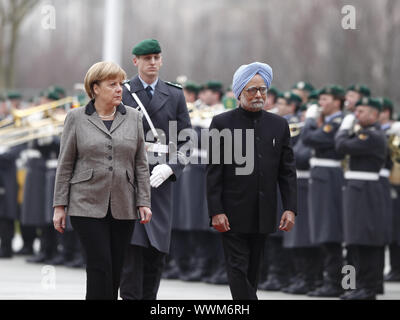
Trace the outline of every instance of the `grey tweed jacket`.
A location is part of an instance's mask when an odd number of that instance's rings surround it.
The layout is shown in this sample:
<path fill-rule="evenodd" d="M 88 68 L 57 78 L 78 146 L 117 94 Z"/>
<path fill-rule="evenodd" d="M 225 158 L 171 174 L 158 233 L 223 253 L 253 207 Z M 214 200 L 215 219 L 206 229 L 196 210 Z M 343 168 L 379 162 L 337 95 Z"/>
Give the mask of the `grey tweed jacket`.
<path fill-rule="evenodd" d="M 67 215 L 100 218 L 106 216 L 110 200 L 112 216 L 116 219 L 123 220 L 140 219 L 136 207 L 141 206 L 151 207 L 149 174 L 141 114 L 132 108 L 127 108 L 122 104 L 118 106 L 115 118 L 109 131 L 96 112 L 92 101 L 85 107 L 80 107 L 69 111 L 65 120 L 61 141 L 55 185 L 53 206 L 67 206 Z"/>

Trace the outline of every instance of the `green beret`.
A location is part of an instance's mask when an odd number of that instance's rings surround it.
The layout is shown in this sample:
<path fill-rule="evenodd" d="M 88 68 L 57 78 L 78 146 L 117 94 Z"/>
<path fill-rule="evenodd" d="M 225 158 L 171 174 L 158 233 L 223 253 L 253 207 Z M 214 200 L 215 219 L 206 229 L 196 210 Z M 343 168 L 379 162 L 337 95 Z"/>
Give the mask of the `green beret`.
<path fill-rule="evenodd" d="M 311 92 L 311 91 L 315 89 L 314 88 L 310 83 L 302 81 L 300 81 L 296 83 L 292 88 L 292 89 L 296 89 L 303 90 Z"/>
<path fill-rule="evenodd" d="M 352 85 L 347 88 L 347 91 L 353 91 L 357 92 L 363 96 L 365 97 L 369 97 L 371 94 L 370 90 L 367 86 L 358 84 L 354 84 L 356 85 Z"/>
<path fill-rule="evenodd" d="M 319 91 L 319 95 L 324 94 L 329 94 L 333 96 L 337 99 L 344 99 L 345 95 L 345 91 L 344 90 L 341 86 L 335 85 L 330 85 L 326 86 Z"/>
<path fill-rule="evenodd" d="M 161 48 L 159 43 L 157 40 L 153 39 L 146 39 L 135 45 L 132 51 L 132 54 L 137 56 L 151 54 L 156 54 L 161 52 Z"/>
<path fill-rule="evenodd" d="M 59 86 L 55 85 L 49 88 L 49 91 L 53 91 L 59 95 L 61 98 L 61 96 L 65 96 L 66 94 L 66 93 L 65 89 Z"/>
<path fill-rule="evenodd" d="M 223 86 L 221 82 L 217 81 L 210 81 L 206 83 L 205 88 L 208 89 L 212 90 L 213 91 L 221 91 L 223 90 Z"/>
<path fill-rule="evenodd" d="M 184 89 L 190 92 L 197 93 L 199 92 L 200 88 L 196 83 L 188 81 L 184 86 Z"/>
<path fill-rule="evenodd" d="M 314 100 L 318 100 L 319 94 L 319 90 L 315 89 L 311 91 L 308 97 L 308 99 L 309 101 Z"/>
<path fill-rule="evenodd" d="M 359 100 L 356 104 L 356 106 L 368 106 L 377 109 L 378 111 L 382 111 L 382 105 L 379 99 L 375 98 L 367 97 L 363 97 L 363 98 Z"/>
<path fill-rule="evenodd" d="M 10 99 L 20 99 L 22 98 L 22 94 L 20 92 L 16 91 L 9 91 L 7 94 L 7 98 Z"/>
<path fill-rule="evenodd" d="M 49 90 L 46 96 L 48 99 L 54 100 L 58 100 L 61 99 L 60 93 L 59 93 L 54 90 L 50 91 Z"/>
<path fill-rule="evenodd" d="M 302 101 L 301 97 L 298 95 L 290 91 L 286 91 L 286 92 L 281 93 L 277 96 L 280 98 L 284 98 L 287 102 L 288 103 L 293 103 L 300 104 Z"/>
<path fill-rule="evenodd" d="M 302 112 L 307 110 L 308 109 L 308 105 L 309 104 L 305 103 L 303 104 L 299 107 L 299 111 Z"/>
<path fill-rule="evenodd" d="M 380 97 L 378 98 L 377 98 L 381 104 L 382 106 L 382 110 L 386 110 L 389 109 L 392 113 L 394 108 L 393 102 L 389 99 L 384 97 Z"/>
<path fill-rule="evenodd" d="M 277 96 L 279 96 L 279 92 L 280 93 L 278 89 L 276 87 L 272 86 L 268 89 L 267 94 L 271 94 Z"/>

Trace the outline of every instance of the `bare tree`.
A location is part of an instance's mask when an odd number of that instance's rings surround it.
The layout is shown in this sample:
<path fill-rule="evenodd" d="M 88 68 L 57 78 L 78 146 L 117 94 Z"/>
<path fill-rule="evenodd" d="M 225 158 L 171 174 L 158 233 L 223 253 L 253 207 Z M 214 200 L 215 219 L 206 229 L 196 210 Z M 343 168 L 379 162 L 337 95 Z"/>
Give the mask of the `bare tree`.
<path fill-rule="evenodd" d="M 39 2 L 39 0 L 0 0 L 0 79 L 0 87 L 12 88 L 14 85 L 14 74 L 15 56 L 19 35 L 19 30 L 22 22 L 27 15 Z"/>

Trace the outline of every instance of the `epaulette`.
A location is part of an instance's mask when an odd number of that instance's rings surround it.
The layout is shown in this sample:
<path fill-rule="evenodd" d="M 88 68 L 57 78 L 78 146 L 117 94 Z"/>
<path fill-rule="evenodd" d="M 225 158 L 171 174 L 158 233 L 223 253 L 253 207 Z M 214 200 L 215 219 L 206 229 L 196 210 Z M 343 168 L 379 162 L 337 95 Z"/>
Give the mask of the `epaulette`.
<path fill-rule="evenodd" d="M 184 89 L 183 88 L 181 85 L 177 84 L 167 81 L 165 81 L 166 84 L 180 89 Z"/>
<path fill-rule="evenodd" d="M 341 117 L 337 117 L 333 119 L 332 122 L 339 124 L 341 124 L 341 123 L 343 119 Z"/>

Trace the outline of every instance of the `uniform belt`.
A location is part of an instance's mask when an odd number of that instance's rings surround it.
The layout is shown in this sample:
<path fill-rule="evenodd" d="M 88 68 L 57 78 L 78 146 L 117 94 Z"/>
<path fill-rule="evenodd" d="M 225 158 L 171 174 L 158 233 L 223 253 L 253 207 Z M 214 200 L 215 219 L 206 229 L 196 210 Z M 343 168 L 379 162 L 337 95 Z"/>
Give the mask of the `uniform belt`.
<path fill-rule="evenodd" d="M 378 181 L 379 179 L 379 174 L 378 172 L 374 172 L 356 171 L 346 171 L 344 175 L 345 179 L 350 180 L 359 180 L 374 181 Z"/>
<path fill-rule="evenodd" d="M 390 176 L 390 170 L 386 168 L 382 168 L 379 173 L 379 176 L 386 178 L 389 178 Z"/>
<path fill-rule="evenodd" d="M 57 168 L 57 166 L 58 160 L 56 159 L 50 159 L 52 160 L 47 160 L 46 163 L 46 168 L 51 169 Z"/>
<path fill-rule="evenodd" d="M 296 174 L 298 179 L 309 179 L 310 177 L 310 171 L 302 170 L 296 170 Z"/>
<path fill-rule="evenodd" d="M 341 167 L 341 161 L 337 160 L 320 158 L 311 158 L 310 161 L 310 166 L 313 167 L 319 166 L 320 167 Z"/>

